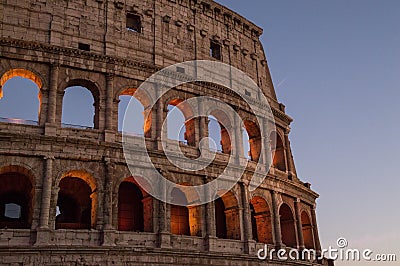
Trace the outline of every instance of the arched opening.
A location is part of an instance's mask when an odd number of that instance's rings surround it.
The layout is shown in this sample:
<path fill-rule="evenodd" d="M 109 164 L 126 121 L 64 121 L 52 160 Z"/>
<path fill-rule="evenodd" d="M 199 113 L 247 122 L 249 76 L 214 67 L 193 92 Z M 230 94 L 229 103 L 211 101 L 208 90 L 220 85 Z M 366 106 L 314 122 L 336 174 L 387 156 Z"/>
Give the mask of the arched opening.
<path fill-rule="evenodd" d="M 251 160 L 256 162 L 259 160 L 261 151 L 261 135 L 260 130 L 256 123 L 253 122 L 245 119 L 244 124 L 245 130 L 243 130 L 243 141 L 245 157 Z"/>
<path fill-rule="evenodd" d="M 208 117 L 208 136 L 215 141 L 216 147 L 210 145 L 210 150 L 216 150 L 225 154 L 230 154 L 232 149 L 231 144 L 231 139 L 229 133 L 229 129 L 225 127 L 231 126 L 232 123 L 227 115 L 221 110 L 213 110 Z"/>
<path fill-rule="evenodd" d="M 304 242 L 304 244 L 306 249 L 313 249 L 315 248 L 314 245 L 313 237 L 312 226 L 309 216 L 304 210 L 301 215 L 302 231 Z"/>
<path fill-rule="evenodd" d="M 270 136 L 271 150 L 273 160 L 272 161 L 272 166 L 282 171 L 286 171 L 285 152 L 285 151 L 281 137 L 275 132 L 276 131 L 272 132 Z"/>
<path fill-rule="evenodd" d="M 216 235 L 219 239 L 220 238 L 226 239 L 227 237 L 226 216 L 225 215 L 225 206 L 223 201 L 221 198 L 217 198 L 219 199 L 215 200 L 215 211 L 216 231 Z"/>
<path fill-rule="evenodd" d="M 147 138 L 151 137 L 151 120 L 152 114 L 150 110 L 146 111 L 143 104 L 145 100 L 140 98 L 146 97 L 140 92 L 136 93 L 137 89 L 129 88 L 124 90 L 123 90 L 119 96 L 118 113 L 118 131 L 120 132 L 125 131 L 122 133 L 126 134 L 138 136 L 143 136 Z M 129 113 L 126 112 L 129 111 Z"/>
<path fill-rule="evenodd" d="M 188 207 L 185 206 L 171 205 L 171 210 L 170 208 L 171 214 L 171 218 L 170 223 L 171 229 L 171 233 L 177 235 L 190 235 L 189 216 L 189 211 Z M 178 201 L 181 202 L 187 201 L 185 194 L 180 190 L 176 188 L 174 188 L 172 192 L 172 196 L 174 201 Z"/>
<path fill-rule="evenodd" d="M 175 99 L 170 101 L 167 107 L 168 114 L 167 115 L 167 135 L 169 139 L 174 140 L 180 141 L 182 143 L 192 146 L 196 146 L 195 131 L 195 119 L 191 119 L 190 116 L 191 110 L 188 110 L 189 106 L 179 99 Z"/>
<path fill-rule="evenodd" d="M 255 216 L 255 211 L 254 207 L 250 202 L 250 214 L 251 220 L 252 234 L 253 240 L 257 241 L 255 242 L 260 242 L 258 232 L 259 231 L 257 227 L 257 220 Z"/>
<path fill-rule="evenodd" d="M 94 99 L 90 91 L 84 87 L 78 86 L 74 86 L 66 89 L 63 99 L 62 112 L 62 127 L 85 128 L 95 128 L 95 113 Z"/>
<path fill-rule="evenodd" d="M 232 192 L 228 192 L 221 197 L 215 200 L 215 212 L 216 232 L 216 236 L 219 238 L 232 239 L 236 240 L 240 240 L 240 224 L 239 209 L 237 200 L 235 196 Z"/>
<path fill-rule="evenodd" d="M 271 215 L 269 207 L 266 201 L 262 198 L 257 196 L 252 199 L 250 203 L 251 217 L 252 225 L 253 239 L 259 242 L 267 244 L 273 244 L 272 231 Z"/>
<path fill-rule="evenodd" d="M 32 200 L 34 196 L 34 188 L 31 178 L 17 170 L 11 168 L 0 173 L 0 228 L 24 229 L 28 229 L 31 227 L 33 212 L 33 204 Z"/>
<path fill-rule="evenodd" d="M 245 128 L 242 128 L 242 132 L 243 148 L 243 155 L 247 160 L 251 160 L 250 145 L 249 139 L 250 141 L 250 139 L 248 134 Z"/>
<path fill-rule="evenodd" d="M 92 180 L 88 179 L 89 174 L 78 171 L 71 171 L 70 173 L 62 178 L 59 184 L 59 189 L 57 201 L 56 220 L 56 229 L 89 229 L 94 228 L 96 216 L 96 205 L 97 195 L 96 188 Z"/>
<path fill-rule="evenodd" d="M 283 203 L 280 208 L 279 212 L 280 218 L 281 230 L 282 242 L 287 246 L 296 248 L 297 246 L 296 234 L 294 220 L 292 211 L 288 205 L 284 203 Z"/>
<path fill-rule="evenodd" d="M 5 73 L 0 80 L 0 122 L 14 123 L 19 124 L 37 125 L 40 121 L 41 107 L 42 97 L 41 93 L 42 83 L 39 77 L 30 71 L 23 69 L 14 69 Z M 25 108 L 20 108 L 22 106 Z"/>
<path fill-rule="evenodd" d="M 210 115 L 208 118 L 209 123 L 208 124 L 208 135 L 210 139 L 209 144 L 209 146 L 210 150 L 218 152 L 223 152 L 222 137 L 221 138 L 222 132 L 222 126 L 215 117 Z"/>
<path fill-rule="evenodd" d="M 119 186 L 118 197 L 118 230 L 123 231 L 133 231 L 144 232 L 144 224 L 143 195 L 141 191 L 138 186 L 132 182 L 127 181 L 123 181 Z"/>

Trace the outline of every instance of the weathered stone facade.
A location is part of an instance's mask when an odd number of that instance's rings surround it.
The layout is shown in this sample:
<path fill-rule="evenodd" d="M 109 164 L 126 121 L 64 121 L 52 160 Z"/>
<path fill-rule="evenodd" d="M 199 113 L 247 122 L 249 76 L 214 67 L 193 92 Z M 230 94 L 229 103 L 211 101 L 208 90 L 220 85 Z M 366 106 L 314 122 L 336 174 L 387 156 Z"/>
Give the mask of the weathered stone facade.
<path fill-rule="evenodd" d="M 37 84 L 40 91 L 40 108 L 37 126 L 0 122 L 0 200 L 2 205 L 12 202 L 6 198 L 10 193 L 25 195 L 19 203 L 24 213 L 18 221 L 0 220 L 0 265 L 266 265 L 256 257 L 257 249 L 265 246 L 320 249 L 315 210 L 315 199 L 319 196 L 297 177 L 288 137 L 292 119 L 286 115 L 284 106 L 277 101 L 263 49 L 259 39 L 261 29 L 236 13 L 212 1 L 182 0 L 70 0 L 66 1 L 44 0 L 1 0 L 0 5 L 0 89 L 11 78 L 18 76 L 30 79 Z M 196 59 L 219 60 L 245 72 L 257 83 L 267 97 L 275 116 L 276 132 L 268 132 L 276 142 L 275 159 L 266 179 L 258 189 L 252 192 L 247 189 L 250 174 L 255 171 L 255 163 L 249 160 L 245 173 L 238 184 L 218 201 L 185 209 L 163 203 L 153 198 L 135 184 L 124 159 L 121 134 L 118 130 L 118 104 L 120 95 L 128 95 L 153 73 L 171 64 Z M 211 95 L 235 107 L 239 114 L 247 121 L 245 125 L 231 125 L 237 128 L 245 127 L 251 139 L 251 156 L 254 162 L 264 158 L 259 142 L 263 141 L 269 147 L 270 139 L 257 136 L 257 122 L 242 97 L 257 104 L 258 96 L 239 89 L 237 94 L 219 86 L 202 83 L 194 83 L 181 86 L 162 98 L 157 107 L 146 111 L 151 113 L 151 120 L 146 122 L 145 138 L 154 163 L 176 183 L 201 184 L 217 177 L 221 167 L 227 162 L 233 143 L 222 137 L 223 152 L 219 154 L 208 171 L 190 175 L 171 166 L 159 148 L 160 126 L 167 113 L 166 106 L 175 99 L 181 100 L 201 95 Z M 61 125 L 61 118 L 64 90 L 72 86 L 83 86 L 92 92 L 95 103 L 94 129 L 69 128 Z M 197 156 L 199 140 L 207 135 L 207 119 L 197 119 L 186 125 L 188 145 L 181 146 L 187 155 Z M 124 204 L 123 189 L 130 191 L 138 189 L 139 210 Z M 272 260 L 267 265 L 312 265 L 325 262 Z M 56 217 L 57 208 L 65 204 L 76 219 L 69 220 Z M 124 216 L 126 212 L 139 213 L 133 217 Z M 242 148 L 236 146 L 235 153 L 243 154 Z M 140 215 L 142 220 L 131 221 Z M 71 198 L 77 205 L 73 209 Z"/>

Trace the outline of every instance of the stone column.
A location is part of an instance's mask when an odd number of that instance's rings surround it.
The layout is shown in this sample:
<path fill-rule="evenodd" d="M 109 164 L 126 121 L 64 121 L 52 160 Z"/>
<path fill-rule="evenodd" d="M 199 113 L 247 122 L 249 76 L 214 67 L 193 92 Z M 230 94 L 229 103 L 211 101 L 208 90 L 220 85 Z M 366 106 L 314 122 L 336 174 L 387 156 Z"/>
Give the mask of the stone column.
<path fill-rule="evenodd" d="M 106 77 L 106 109 L 105 126 L 106 130 L 112 130 L 113 112 L 113 85 L 114 75 L 112 74 L 107 74 Z"/>
<path fill-rule="evenodd" d="M 266 172 L 268 172 L 272 159 L 271 151 L 270 146 L 270 141 L 268 133 L 269 133 L 268 128 L 268 122 L 267 118 L 261 118 L 263 131 L 262 139 L 262 147 L 261 152 L 262 158 L 262 162 L 266 167 Z"/>
<path fill-rule="evenodd" d="M 106 94 L 105 119 L 105 123 L 104 140 L 110 142 L 116 141 L 115 140 L 115 134 L 113 134 L 113 108 L 114 82 L 114 75 L 112 74 L 107 74 L 106 77 Z"/>
<path fill-rule="evenodd" d="M 288 135 L 289 135 L 289 130 L 286 130 L 284 134 L 285 142 L 285 147 L 286 147 L 285 151 L 286 162 L 289 178 L 291 178 L 294 176 L 296 176 L 296 172 L 294 168 L 293 160 L 291 151 L 290 142 Z"/>
<path fill-rule="evenodd" d="M 114 170 L 114 163 L 113 163 L 108 159 L 106 159 L 105 164 L 105 168 L 106 172 L 105 181 L 104 202 L 104 229 L 107 230 L 113 229 L 113 203 L 112 205 L 113 197 L 112 199 L 113 193 L 113 186 L 112 182 Z"/>
<path fill-rule="evenodd" d="M 58 84 L 59 72 L 60 66 L 57 64 L 53 64 L 51 65 L 50 74 L 50 82 L 49 93 L 48 97 L 49 97 L 48 101 L 47 116 L 47 123 L 53 125 L 54 125 L 56 121 L 55 116 L 56 118 L 56 112 L 57 96 Z"/>
<path fill-rule="evenodd" d="M 157 205 L 156 215 L 158 215 L 158 247 L 161 248 L 169 248 L 171 245 L 170 240 L 171 242 L 170 223 L 170 206 L 164 201 L 158 199 L 154 199 L 157 201 Z M 159 190 L 161 198 L 161 199 L 165 198 L 169 195 L 166 195 L 166 189 L 165 180 L 160 180 L 159 186 Z"/>
<path fill-rule="evenodd" d="M 166 140 L 167 136 L 167 134 L 166 129 L 163 133 L 162 129 L 162 125 L 164 120 L 164 111 L 167 111 L 164 109 L 163 102 L 163 97 L 160 97 L 156 103 L 155 114 L 155 119 L 154 132 L 155 134 L 153 135 L 155 140 L 155 149 L 158 150 L 163 150 L 162 144 L 161 141 L 162 139 Z M 155 86 L 154 84 L 156 92 L 159 93 L 156 84 Z M 160 95 L 156 95 L 157 98 Z"/>
<path fill-rule="evenodd" d="M 316 205 L 315 203 L 311 210 L 312 221 L 313 229 L 313 234 L 315 246 L 316 251 L 319 253 L 321 252 L 321 246 L 319 238 L 317 223 L 316 216 Z"/>
<path fill-rule="evenodd" d="M 289 169 L 287 168 L 289 168 L 288 164 L 289 166 L 288 157 L 288 146 L 286 142 L 285 138 L 282 140 L 284 144 L 282 145 L 284 145 L 283 149 L 284 153 L 285 165 L 286 172 L 289 173 Z"/>
<path fill-rule="evenodd" d="M 104 207 L 103 211 L 104 219 L 104 226 L 102 242 L 102 246 L 115 246 L 116 234 L 114 224 L 114 215 L 118 217 L 118 215 L 114 213 L 113 202 L 113 181 L 112 183 L 114 172 L 114 167 L 115 165 L 109 158 L 105 158 L 104 162 L 105 166 L 105 188 L 103 196 L 103 201 Z M 115 222 L 118 223 L 118 221 Z"/>
<path fill-rule="evenodd" d="M 199 136 L 196 131 L 196 129 L 198 121 L 196 118 L 190 118 L 192 119 L 188 119 L 185 123 L 186 132 L 185 133 L 185 138 L 187 142 L 188 145 L 194 147 L 198 147 L 199 140 Z"/>
<path fill-rule="evenodd" d="M 206 225 L 206 234 L 207 236 L 216 237 L 216 231 L 215 212 L 215 201 L 210 201 L 212 197 L 212 195 L 210 195 L 210 192 L 208 187 L 205 188 L 206 198 L 209 202 L 205 204 L 205 209 L 206 209 L 204 221 Z M 209 178 L 207 176 L 204 180 L 204 184 L 208 184 L 206 183 L 213 181 Z"/>
<path fill-rule="evenodd" d="M 274 191 L 271 191 L 272 200 L 273 220 L 275 241 L 275 245 L 278 249 L 279 248 L 282 246 L 281 227 L 280 222 L 280 218 L 278 206 L 278 192 Z"/>
<path fill-rule="evenodd" d="M 54 185 L 56 186 L 52 186 L 51 195 L 50 211 L 52 215 L 49 218 L 49 227 L 51 230 L 55 230 L 56 224 L 56 211 L 59 193 L 60 189 L 59 183 L 57 184 Z"/>
<path fill-rule="evenodd" d="M 150 195 L 146 195 L 142 200 L 144 215 L 144 232 L 153 232 L 153 197 Z"/>
<path fill-rule="evenodd" d="M 49 224 L 51 200 L 52 196 L 52 185 L 53 165 L 54 157 L 45 157 L 44 160 L 45 160 L 44 173 L 42 184 L 42 194 L 40 212 L 40 217 L 39 226 L 37 230 L 36 241 L 35 246 L 45 246 L 51 244 L 50 229 Z"/>
<path fill-rule="evenodd" d="M 211 193 L 208 187 L 206 187 L 204 192 L 205 194 L 205 200 L 210 201 L 205 204 L 203 209 L 204 211 L 202 218 L 203 223 L 205 223 L 205 241 L 204 245 L 206 251 L 217 251 L 218 247 L 217 246 L 216 227 L 215 214 L 215 200 L 211 201 L 212 197 Z M 207 183 L 212 181 L 212 179 L 208 177 L 204 177 L 204 184 L 208 184 Z"/>
<path fill-rule="evenodd" d="M 237 164 L 240 164 L 240 158 L 242 158 L 244 154 L 243 150 L 243 146 L 242 129 L 238 115 L 235 115 L 234 126 L 234 130 L 235 134 L 234 139 L 235 137 L 235 155 Z"/>
<path fill-rule="evenodd" d="M 200 117 L 199 118 L 199 141 L 202 142 L 202 147 L 206 149 L 207 151 L 209 148 L 209 141 L 206 141 L 206 139 L 209 135 L 208 128 L 209 121 L 207 117 L 202 116 Z"/>
<path fill-rule="evenodd" d="M 300 250 L 301 248 L 301 250 L 305 248 L 304 244 L 304 240 L 302 227 L 301 216 L 299 208 L 300 208 L 299 203 L 300 205 L 300 199 L 295 199 L 294 203 L 296 220 L 297 222 L 297 228 L 298 246 Z"/>
<path fill-rule="evenodd" d="M 39 227 L 42 229 L 49 229 L 49 219 L 50 213 L 51 195 L 52 181 L 53 169 L 53 162 L 55 158 L 53 157 L 45 157 L 45 173 L 43 177 L 42 188 L 41 210 L 40 213 L 40 222 Z"/>
<path fill-rule="evenodd" d="M 209 142 L 205 140 L 209 135 L 208 128 L 208 124 L 209 122 L 207 117 L 203 116 L 199 116 L 197 120 L 198 120 L 199 135 L 198 144 L 201 151 L 205 152 L 209 150 Z M 203 115 L 204 111 L 203 101 L 199 99 L 198 104 L 198 110 L 200 115 Z"/>
<path fill-rule="evenodd" d="M 242 228 L 243 236 L 242 241 L 245 241 L 244 242 L 245 248 L 244 246 L 245 253 L 250 254 L 254 253 L 255 249 L 255 242 L 253 239 L 251 218 L 249 200 L 248 191 L 244 183 L 239 183 L 240 187 L 242 208 L 243 216 L 243 230 Z"/>
<path fill-rule="evenodd" d="M 50 75 L 49 88 L 47 106 L 47 114 L 46 121 L 44 129 L 45 133 L 45 135 L 49 135 L 53 136 L 56 135 L 56 119 L 58 91 L 58 86 L 59 70 L 60 66 L 57 64 L 52 64 L 50 70 Z"/>

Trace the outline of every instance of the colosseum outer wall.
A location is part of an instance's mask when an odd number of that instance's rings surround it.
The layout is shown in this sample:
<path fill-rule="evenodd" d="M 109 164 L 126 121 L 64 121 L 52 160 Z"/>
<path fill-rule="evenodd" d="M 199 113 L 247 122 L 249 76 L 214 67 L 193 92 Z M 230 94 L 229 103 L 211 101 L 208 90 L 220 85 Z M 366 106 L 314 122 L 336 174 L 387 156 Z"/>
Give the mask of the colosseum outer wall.
<path fill-rule="evenodd" d="M 10 182 L 1 192 L 16 191 L 28 194 L 26 225 L 13 228 L 0 228 L 0 257 L 5 265 L 106 265 L 127 263 L 131 265 L 159 264 L 202 265 L 213 263 L 224 265 L 261 265 L 255 254 L 265 244 L 275 247 L 309 248 L 320 250 L 314 200 L 319 196 L 297 177 L 288 136 L 292 119 L 286 115 L 284 106 L 277 101 L 264 52 L 259 37 L 263 33 L 260 28 L 234 12 L 212 1 L 167 0 L 139 1 L 76 0 L 60 1 L 45 0 L 31 1 L 3 0 L 0 4 L 0 90 L 10 78 L 18 76 L 30 79 L 38 85 L 40 104 L 37 125 L 18 124 L 6 122 L 0 122 L 0 182 L 16 176 L 31 186 L 25 190 Z M 218 224 L 218 204 L 213 202 L 187 210 L 189 217 L 188 232 L 173 233 L 174 214 L 183 210 L 151 198 L 142 188 L 140 194 L 144 226 L 136 230 L 121 231 L 122 225 L 118 208 L 122 182 L 135 184 L 125 163 L 118 126 L 118 110 L 119 96 L 137 87 L 153 73 L 167 66 L 189 60 L 217 60 L 231 65 L 245 72 L 257 83 L 267 97 L 275 118 L 280 160 L 268 173 L 268 177 L 258 189 L 252 192 L 247 189 L 250 174 L 255 172 L 255 164 L 248 162 L 247 169 L 241 180 L 223 199 L 226 227 L 222 234 Z M 208 171 L 190 175 L 171 166 L 159 150 L 159 123 L 166 115 L 166 106 L 171 98 L 185 99 L 201 95 L 211 95 L 237 108 L 239 114 L 251 121 L 255 118 L 241 96 L 258 105 L 260 97 L 257 93 L 238 88 L 238 93 L 233 93 L 222 87 L 203 83 L 193 83 L 176 88 L 157 108 L 150 110 L 149 132 L 145 132 L 146 141 L 155 164 L 174 181 L 181 183 L 201 184 L 219 176 L 221 166 L 227 163 L 227 154 L 220 154 Z M 64 90 L 72 86 L 83 86 L 92 93 L 95 103 L 94 127 L 90 129 L 72 128 L 61 124 Z M 90 195 L 76 199 L 90 211 L 82 215 L 79 229 L 70 223 L 58 223 L 56 214 L 61 194 L 70 189 L 80 191 L 79 181 L 84 183 Z M 182 147 L 189 156 L 198 156 L 198 141 L 207 134 L 207 122 L 200 119 L 193 122 L 193 146 Z M 276 265 L 315 265 L 314 261 L 284 262 L 273 260 Z M 214 44 L 216 56 L 209 56 Z M 143 154 L 137 154 L 139 168 Z M 243 151 L 237 146 L 234 151 L 239 154 Z M 264 137 L 260 140 L 268 144 L 270 140 Z M 143 176 L 150 173 L 143 167 Z"/>

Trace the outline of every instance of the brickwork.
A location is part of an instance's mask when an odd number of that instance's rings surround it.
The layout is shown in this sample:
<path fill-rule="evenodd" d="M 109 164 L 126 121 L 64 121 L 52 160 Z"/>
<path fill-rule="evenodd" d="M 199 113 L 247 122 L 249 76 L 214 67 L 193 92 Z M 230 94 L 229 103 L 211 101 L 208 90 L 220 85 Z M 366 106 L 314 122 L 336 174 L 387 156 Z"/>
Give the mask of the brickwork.
<path fill-rule="evenodd" d="M 315 200 L 319 196 L 298 178 L 293 160 L 288 136 L 292 119 L 286 115 L 284 105 L 277 101 L 260 38 L 261 29 L 236 13 L 212 1 L 176 0 L 85 0 L 51 1 L 4 0 L 0 2 L 0 90 L 10 78 L 20 76 L 34 81 L 40 91 L 40 108 L 37 125 L 29 125 L 0 122 L 0 197 L 16 191 L 25 193 L 29 211 L 28 228 L 11 228 L 5 219 L 0 222 L 0 251 L 0 265 L 263 265 L 256 257 L 257 249 L 263 247 L 264 243 L 274 247 L 286 247 L 281 237 L 294 248 L 321 249 L 315 215 Z M 240 88 L 234 93 L 221 86 L 202 83 L 184 84 L 165 95 L 156 107 L 145 112 L 152 114 L 145 123 L 145 136 L 152 162 L 175 183 L 197 185 L 217 178 L 231 151 L 240 157 L 239 164 L 245 162 L 248 168 L 238 184 L 222 198 L 225 210 L 217 214 L 214 202 L 194 207 L 183 213 L 188 220 L 188 235 L 171 234 L 171 206 L 151 197 L 140 187 L 143 213 L 142 224 L 133 226 L 143 230 L 119 231 L 118 193 L 121 181 L 135 182 L 125 162 L 121 134 L 118 130 L 118 104 L 120 95 L 132 95 L 142 82 L 157 71 L 172 64 L 188 60 L 218 60 L 210 55 L 211 42 L 220 48 L 220 61 L 241 69 L 258 84 L 267 98 L 275 116 L 276 132 L 268 132 L 274 139 L 261 137 L 259 127 L 266 127 L 265 123 L 259 126 L 244 99 L 257 105 L 260 97 L 257 93 Z M 160 124 L 166 116 L 167 106 L 173 100 L 181 100 L 202 95 L 210 95 L 236 107 L 239 114 L 246 121 L 244 125 L 232 124 L 238 131 L 234 140 L 226 136 L 227 129 L 222 129 L 222 141 L 223 151 L 206 170 L 190 174 L 171 165 L 159 148 Z M 64 90 L 72 86 L 83 86 L 91 92 L 95 101 L 94 128 L 86 129 L 61 126 Z M 279 143 L 273 167 L 267 172 L 268 176 L 259 188 L 251 192 L 247 188 L 251 176 L 255 171 L 255 163 L 243 158 L 240 127 L 247 130 L 250 137 L 250 156 L 264 165 L 265 151 L 260 149 L 261 142 L 268 147 L 272 141 Z M 187 156 L 199 157 L 198 141 L 208 134 L 207 119 L 193 119 L 186 123 L 186 139 L 189 143 L 181 148 Z M 74 201 L 80 209 L 76 220 L 63 220 L 56 216 L 63 196 L 66 203 Z M 12 185 L 5 186 L 2 182 L 11 178 L 30 181 L 31 193 Z M 216 236 L 216 217 L 225 217 L 225 239 Z M 77 179 L 85 183 L 85 198 L 75 197 L 68 192 L 80 191 L 72 181 Z M 314 265 L 318 262 L 304 261 L 281 262 L 273 260 L 268 265 Z M 136 31 L 127 28 L 128 13 L 139 19 L 140 30 Z M 143 154 L 136 154 L 138 169 L 144 165 Z M 249 203 L 253 203 L 255 223 L 253 227 Z M 285 206 L 284 215 L 292 219 L 281 220 L 281 206 Z M 281 227 L 295 229 L 289 234 L 281 231 Z M 153 174 L 143 166 L 143 176 Z M 89 221 L 86 228 L 82 228 L 82 220 Z M 259 236 L 254 240 L 252 230 L 256 230 Z M 146 107 L 146 98 L 137 99 Z M 142 141 L 137 137 L 132 137 L 133 141 Z"/>

